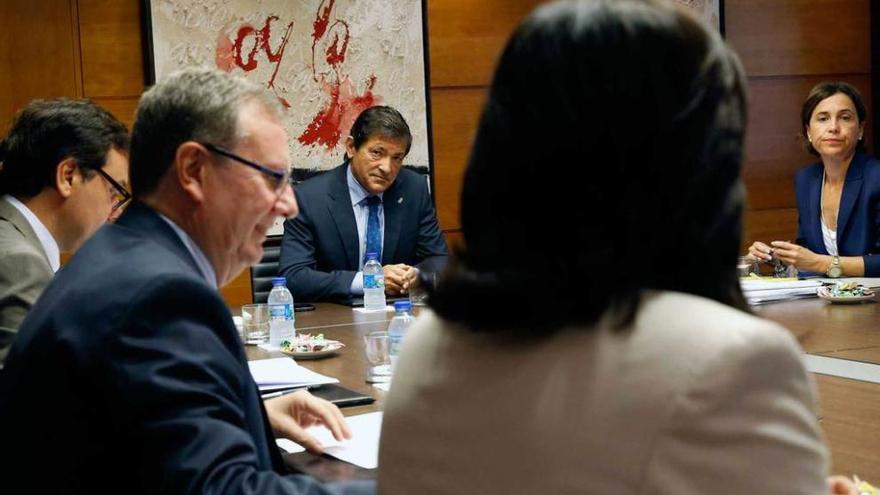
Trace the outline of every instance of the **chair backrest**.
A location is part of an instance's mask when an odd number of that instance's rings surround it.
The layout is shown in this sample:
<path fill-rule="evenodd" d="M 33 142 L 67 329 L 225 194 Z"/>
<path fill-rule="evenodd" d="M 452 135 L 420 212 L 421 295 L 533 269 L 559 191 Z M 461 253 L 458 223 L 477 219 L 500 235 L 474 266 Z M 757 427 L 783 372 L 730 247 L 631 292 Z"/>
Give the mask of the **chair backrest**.
<path fill-rule="evenodd" d="M 255 265 L 250 268 L 250 273 L 253 303 L 266 303 L 268 295 L 272 288 L 272 278 L 278 276 L 279 269 L 280 249 L 282 236 L 269 236 L 263 244 L 264 252 L 260 261 Z"/>

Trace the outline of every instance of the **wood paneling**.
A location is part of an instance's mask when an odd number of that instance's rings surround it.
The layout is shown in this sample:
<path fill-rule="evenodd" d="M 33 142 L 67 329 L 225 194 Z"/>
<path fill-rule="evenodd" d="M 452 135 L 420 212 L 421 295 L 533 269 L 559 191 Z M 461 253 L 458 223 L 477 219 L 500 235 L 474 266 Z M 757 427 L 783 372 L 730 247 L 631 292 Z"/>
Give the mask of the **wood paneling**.
<path fill-rule="evenodd" d="M 81 95 L 81 85 L 79 81 L 79 45 L 77 41 L 75 4 L 68 0 L 3 0 L 0 4 L 0 128 L 4 133 L 13 115 L 33 98 L 47 98 L 64 96 L 73 97 Z"/>
<path fill-rule="evenodd" d="M 431 86 L 485 86 L 490 80 L 496 60 L 514 27 L 537 5 L 544 0 L 479 0 L 428 0 L 427 15 L 429 26 L 429 39 L 431 78 Z"/>
<path fill-rule="evenodd" d="M 756 76 L 870 73 L 870 0 L 725 0 L 725 18 L 726 36 L 739 53 L 748 75 Z"/>
<path fill-rule="evenodd" d="M 743 253 L 753 241 L 769 242 L 775 240 L 783 240 L 792 241 L 796 238 L 798 213 L 796 208 L 789 208 L 785 209 L 757 210 L 747 210 L 744 217 Z"/>
<path fill-rule="evenodd" d="M 486 94 L 485 88 L 447 88 L 432 90 L 432 118 L 434 153 L 434 169 L 436 202 L 439 221 L 442 229 L 460 228 L 459 206 L 462 180 L 472 142 Z"/>
<path fill-rule="evenodd" d="M 78 0 L 81 34 L 83 82 L 85 96 L 94 97 L 138 97 L 144 89 L 143 78 L 143 66 L 139 1 Z"/>
<path fill-rule="evenodd" d="M 102 97 L 93 97 L 92 99 L 99 105 L 105 108 L 126 125 L 130 131 L 134 120 L 135 111 L 139 100 L 139 96 L 132 96 L 130 97 L 120 97 L 116 98 Z"/>

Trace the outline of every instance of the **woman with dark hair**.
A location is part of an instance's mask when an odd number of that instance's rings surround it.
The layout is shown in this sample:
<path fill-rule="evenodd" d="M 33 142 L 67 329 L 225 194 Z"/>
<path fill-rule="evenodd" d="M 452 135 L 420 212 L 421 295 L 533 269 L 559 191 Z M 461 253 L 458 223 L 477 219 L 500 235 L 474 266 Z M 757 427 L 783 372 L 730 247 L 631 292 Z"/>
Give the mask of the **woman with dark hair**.
<path fill-rule="evenodd" d="M 384 494 L 503 493 L 821 494 L 831 491 L 825 480 L 828 458 L 813 410 L 815 392 L 794 338 L 785 329 L 745 313 L 736 273 L 743 193 L 739 176 L 745 113 L 744 79 L 737 59 L 717 34 L 668 2 L 642 0 L 558 1 L 539 8 L 515 31 L 500 59 L 484 109 L 465 178 L 462 197 L 462 225 L 466 246 L 428 301 L 431 307 L 406 336 L 385 410 L 380 451 L 379 491 Z"/>
<path fill-rule="evenodd" d="M 769 244 L 755 241 L 749 249 L 749 255 L 762 262 L 777 259 L 802 271 L 825 274 L 830 277 L 851 276 L 880 276 L 880 235 L 880 167 L 877 160 L 866 154 L 863 139 L 867 110 L 856 87 L 844 82 L 826 82 L 813 87 L 802 107 L 801 116 L 803 143 L 809 153 L 820 157 L 820 161 L 798 171 L 795 177 L 795 189 L 799 214 L 798 237 L 795 243 L 775 240 Z"/>

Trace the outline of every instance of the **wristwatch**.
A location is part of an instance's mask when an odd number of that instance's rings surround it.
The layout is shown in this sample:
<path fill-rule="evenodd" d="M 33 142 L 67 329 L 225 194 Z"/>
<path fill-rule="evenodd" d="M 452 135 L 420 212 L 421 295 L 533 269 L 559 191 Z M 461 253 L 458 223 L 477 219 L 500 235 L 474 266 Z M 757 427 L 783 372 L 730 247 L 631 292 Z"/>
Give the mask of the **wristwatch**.
<path fill-rule="evenodd" d="M 832 261 L 826 273 L 829 277 L 833 278 L 837 278 L 842 275 L 842 271 L 840 263 L 840 259 L 839 256 L 833 256 Z"/>

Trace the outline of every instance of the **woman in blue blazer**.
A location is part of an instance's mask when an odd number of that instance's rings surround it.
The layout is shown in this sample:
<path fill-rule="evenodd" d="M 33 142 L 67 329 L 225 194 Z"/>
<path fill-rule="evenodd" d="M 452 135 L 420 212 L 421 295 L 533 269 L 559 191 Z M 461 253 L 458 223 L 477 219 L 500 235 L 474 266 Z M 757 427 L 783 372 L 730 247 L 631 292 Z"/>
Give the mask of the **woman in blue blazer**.
<path fill-rule="evenodd" d="M 818 85 L 812 89 L 802 108 L 801 117 L 805 145 L 809 152 L 820 157 L 821 161 L 799 170 L 795 177 L 795 189 L 799 216 L 797 242 L 773 241 L 768 245 L 757 241 L 749 248 L 749 255 L 761 261 L 769 261 L 775 258 L 804 272 L 824 273 L 831 277 L 848 276 L 880 276 L 880 235 L 880 162 L 865 154 L 863 137 L 866 109 L 860 94 L 852 85 L 841 82 L 827 82 Z"/>

